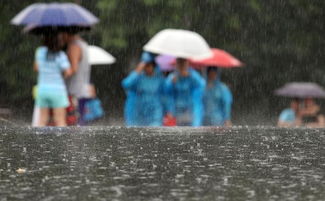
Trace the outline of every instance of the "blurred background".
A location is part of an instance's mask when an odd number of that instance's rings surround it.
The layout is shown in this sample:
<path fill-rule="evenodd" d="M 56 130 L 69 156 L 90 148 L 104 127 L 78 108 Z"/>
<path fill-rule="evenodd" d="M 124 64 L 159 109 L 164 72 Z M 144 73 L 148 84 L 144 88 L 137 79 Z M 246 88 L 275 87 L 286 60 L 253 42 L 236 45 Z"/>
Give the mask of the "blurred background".
<path fill-rule="evenodd" d="M 79 3 L 100 18 L 100 23 L 96 25 L 92 31 L 83 35 L 89 44 L 101 46 L 117 58 L 117 62 L 110 66 L 92 68 L 92 80 L 97 89 L 98 96 L 102 101 L 106 114 L 104 121 L 106 125 L 123 125 L 123 107 L 125 95 L 120 82 L 136 64 L 139 60 L 143 45 L 157 32 L 166 28 L 177 28 L 186 29 L 198 32 L 206 39 L 210 46 L 224 49 L 245 63 L 245 67 L 231 70 L 223 70 L 222 79 L 229 86 L 233 93 L 234 99 L 232 118 L 234 125 L 275 125 L 279 112 L 288 105 L 289 100 L 280 97 L 274 96 L 273 91 L 288 82 L 297 81 L 313 81 L 325 87 L 325 60 L 323 56 L 325 52 L 324 28 L 325 10 L 325 1 L 321 0 L 308 1 L 302 0 L 247 0 L 243 1 L 233 0 L 135 0 L 77 0 L 69 2 Z M 31 93 L 32 87 L 36 82 L 36 74 L 32 69 L 34 51 L 40 43 L 37 37 L 21 33 L 22 28 L 11 25 L 10 21 L 17 13 L 30 4 L 37 2 L 52 2 L 50 1 L 36 1 L 28 0 L 22 1 L 0 0 L 0 10 L 2 17 L 0 23 L 0 108 L 9 108 L 13 111 L 13 118 L 29 122 L 32 116 L 33 102 Z"/>

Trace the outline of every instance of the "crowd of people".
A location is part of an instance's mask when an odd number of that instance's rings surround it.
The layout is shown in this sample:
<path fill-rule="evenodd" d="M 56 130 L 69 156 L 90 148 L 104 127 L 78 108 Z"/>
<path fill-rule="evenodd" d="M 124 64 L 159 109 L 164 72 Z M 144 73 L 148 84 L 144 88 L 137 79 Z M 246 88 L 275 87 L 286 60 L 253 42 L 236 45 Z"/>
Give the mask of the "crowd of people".
<path fill-rule="evenodd" d="M 222 83 L 218 74 L 218 68 L 214 67 L 210 67 L 206 68 L 206 78 L 204 78 L 202 71 L 194 69 L 190 67 L 187 59 L 179 58 L 175 58 L 175 69 L 163 72 L 155 61 L 156 55 L 144 51 L 141 57 L 141 61 L 135 69 L 122 81 L 122 85 L 127 95 L 127 99 L 125 103 L 125 109 L 124 113 L 126 126 L 220 126 L 231 126 L 231 116 L 232 94 L 228 87 Z"/>
<path fill-rule="evenodd" d="M 139 63 L 133 71 L 121 82 L 127 96 L 124 110 L 125 126 L 231 126 L 231 111 L 233 99 L 232 94 L 227 85 L 221 82 L 220 68 L 209 66 L 199 69 L 191 68 L 188 59 L 174 58 L 174 69 L 162 70 L 157 61 L 157 55 L 147 52 L 143 52 Z M 96 101 L 92 101 L 96 95 L 94 87 L 90 82 L 91 68 L 88 61 L 87 43 L 72 29 L 43 35 L 42 40 L 43 45 L 36 49 L 35 56 L 34 69 L 38 74 L 37 90 L 35 97 L 35 107 L 39 109 L 39 115 L 33 125 L 39 127 L 50 125 L 58 126 L 77 125 L 85 125 L 88 120 L 93 118 L 86 113 L 88 107 L 93 103 L 95 110 L 100 107 Z M 291 100 L 290 107 L 281 112 L 277 125 L 281 127 L 325 127 L 325 118 L 320 112 L 320 107 L 313 98 L 296 99 Z"/>
<path fill-rule="evenodd" d="M 221 80 L 220 67 L 225 68 L 239 67 L 245 65 L 227 52 L 217 48 L 211 48 L 201 35 L 193 31 L 167 28 L 155 34 L 143 47 L 144 51 L 136 68 L 121 82 L 127 96 L 124 109 L 125 125 L 130 126 L 232 126 L 231 115 L 233 98 L 230 89 Z M 42 45 L 36 49 L 35 56 L 34 69 L 38 74 L 37 85 L 33 91 L 35 103 L 32 125 L 39 127 L 51 125 L 55 126 L 84 125 L 88 122 L 103 116 L 103 111 L 97 98 L 94 86 L 90 83 L 91 73 L 91 67 L 89 61 L 88 44 L 80 37 L 79 32 L 89 30 L 100 20 L 80 5 L 69 3 L 46 3 L 44 4 L 33 4 L 25 8 L 11 20 L 12 25 L 24 25 L 26 32 L 42 36 Z M 291 103 L 290 108 L 286 109 L 279 115 L 278 127 L 325 127 L 325 118 L 320 112 L 320 106 L 315 103 L 314 98 L 325 98 L 325 90 L 313 83 L 292 83 L 280 89 L 275 93 L 281 96 L 295 98 Z M 170 57 L 172 65 L 166 65 L 159 62 L 159 58 Z M 100 63 L 104 62 L 101 57 Z"/>

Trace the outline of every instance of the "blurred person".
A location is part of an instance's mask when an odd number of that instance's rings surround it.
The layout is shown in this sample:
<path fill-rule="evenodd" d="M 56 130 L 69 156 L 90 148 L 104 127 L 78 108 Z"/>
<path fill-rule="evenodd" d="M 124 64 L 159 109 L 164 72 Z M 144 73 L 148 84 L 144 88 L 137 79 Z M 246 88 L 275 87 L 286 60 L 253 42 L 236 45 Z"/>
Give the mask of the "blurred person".
<path fill-rule="evenodd" d="M 124 116 L 125 126 L 136 126 L 135 107 L 136 107 L 135 102 L 136 104 L 136 91 L 133 89 L 128 89 L 130 90 L 125 90 L 126 94 L 126 98 L 124 106 Z M 150 54 L 144 53 L 141 56 L 141 62 L 145 63 L 146 62 L 150 62 L 152 59 Z M 122 85 L 123 87 L 123 83 L 122 81 Z"/>
<path fill-rule="evenodd" d="M 161 96 L 163 88 L 164 79 L 160 72 L 156 69 L 156 65 L 153 57 L 150 53 L 144 52 L 142 56 L 142 62 L 137 66 L 135 70 L 130 73 L 122 82 L 122 86 L 128 93 L 131 91 L 135 93 L 135 97 L 134 108 L 130 111 L 127 112 L 134 112 L 134 114 L 129 114 L 130 116 L 134 115 L 134 126 L 161 126 L 162 124 L 163 113 L 162 109 Z"/>
<path fill-rule="evenodd" d="M 293 99 L 290 104 L 290 108 L 284 109 L 280 114 L 277 125 L 279 127 L 293 127 L 300 126 L 301 124 L 301 119 L 300 117 L 301 113 L 299 107 L 300 109 L 300 103 L 299 99 Z"/>
<path fill-rule="evenodd" d="M 72 76 L 68 78 L 66 82 L 69 95 L 77 99 L 78 110 L 79 116 L 78 121 L 78 125 L 85 125 L 84 117 L 85 105 L 87 101 L 91 96 L 89 92 L 88 87 L 90 83 L 91 71 L 91 67 L 88 60 L 88 45 L 77 33 L 78 30 L 68 29 L 64 34 L 67 45 L 67 53 L 71 66 L 72 72 Z M 71 99 L 70 103 L 74 102 Z"/>
<path fill-rule="evenodd" d="M 304 103 L 303 107 L 300 109 L 299 114 L 299 118 L 301 122 L 301 125 L 304 126 L 308 127 L 317 128 L 324 127 L 325 125 L 325 121 L 324 114 L 323 116 L 320 112 L 320 106 L 317 104 L 316 103 L 313 98 L 306 98 L 303 103 Z"/>
<path fill-rule="evenodd" d="M 36 107 L 40 108 L 38 121 L 35 125 L 39 127 L 46 126 L 49 120 L 50 113 L 50 109 L 53 109 L 53 120 L 55 126 L 66 126 L 66 114 L 65 107 L 69 105 L 67 92 L 62 73 L 63 71 L 64 77 L 68 77 L 72 74 L 69 61 L 66 54 L 62 51 L 63 45 L 62 35 L 57 33 L 52 33 L 47 35 L 43 36 L 43 46 L 37 48 L 35 55 L 34 70 L 38 72 L 37 92 L 36 97 Z"/>
<path fill-rule="evenodd" d="M 220 77 L 218 77 L 218 68 L 214 67 L 207 67 L 207 85 L 204 92 L 203 99 L 204 114 L 203 121 L 203 126 L 231 126 L 231 110 L 233 99 L 232 94 L 228 87 L 224 83 L 220 81 Z"/>
<path fill-rule="evenodd" d="M 202 124 L 203 111 L 202 100 L 203 91 L 205 87 L 205 80 L 201 76 L 201 75 L 194 70 L 188 67 L 188 60 L 181 58 L 176 58 L 176 70 L 168 76 L 165 85 L 167 91 L 170 95 L 168 103 L 168 108 L 167 110 L 168 116 L 175 117 L 178 126 L 201 126 Z"/>

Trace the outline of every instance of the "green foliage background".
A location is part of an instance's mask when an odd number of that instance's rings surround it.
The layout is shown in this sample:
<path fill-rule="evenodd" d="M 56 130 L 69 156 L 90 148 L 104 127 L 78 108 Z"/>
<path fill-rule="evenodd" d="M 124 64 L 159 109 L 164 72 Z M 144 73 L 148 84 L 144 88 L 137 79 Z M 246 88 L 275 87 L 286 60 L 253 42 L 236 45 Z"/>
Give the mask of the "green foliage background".
<path fill-rule="evenodd" d="M 210 46 L 225 49 L 244 62 L 246 66 L 240 69 L 224 70 L 222 78 L 231 87 L 235 98 L 233 116 L 235 122 L 243 124 L 274 123 L 281 108 L 287 104 L 287 99 L 273 96 L 273 90 L 290 81 L 313 81 L 325 86 L 324 73 L 324 60 L 323 56 L 325 44 L 323 37 L 324 33 L 325 1 L 321 0 L 306 1 L 302 0 L 241 0 L 97 0 L 87 1 L 78 0 L 81 4 L 99 17 L 101 21 L 91 32 L 83 35 L 89 43 L 101 46 L 117 57 L 118 62 L 110 67 L 94 67 L 92 77 L 110 119 L 120 119 L 122 115 L 124 93 L 120 86 L 121 79 L 133 68 L 137 61 L 143 45 L 158 31 L 165 28 L 181 28 L 196 31 L 202 35 L 208 42 Z M 21 34 L 22 27 L 15 27 L 9 24 L 10 19 L 24 7 L 35 2 L 30 0 L 17 2 L 6 0 L 1 0 L 0 5 L 0 11 L 2 15 L 0 37 L 0 67 L 1 71 L 0 82 L 0 104 L 29 110 L 32 106 L 32 101 L 30 95 L 31 88 L 35 81 L 35 75 L 31 69 L 34 50 L 38 44 L 38 39 L 34 36 Z"/>

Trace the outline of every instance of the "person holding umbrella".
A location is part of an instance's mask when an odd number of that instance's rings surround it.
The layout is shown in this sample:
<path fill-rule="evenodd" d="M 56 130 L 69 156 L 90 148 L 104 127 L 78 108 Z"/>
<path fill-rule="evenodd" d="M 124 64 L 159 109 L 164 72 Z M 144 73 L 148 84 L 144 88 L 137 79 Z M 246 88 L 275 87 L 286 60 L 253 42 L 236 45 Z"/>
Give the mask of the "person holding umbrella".
<path fill-rule="evenodd" d="M 301 120 L 300 120 L 302 124 L 303 125 L 307 127 L 318 128 L 324 127 L 325 125 L 325 121 L 324 114 L 323 116 L 320 112 L 320 106 L 317 104 L 316 103 L 313 98 L 308 98 L 304 99 L 304 107 L 300 110 L 299 115 L 300 113 Z"/>
<path fill-rule="evenodd" d="M 167 119 L 172 119 L 176 117 L 177 126 L 202 126 L 202 120 L 203 111 L 202 102 L 202 96 L 205 85 L 205 81 L 199 73 L 189 67 L 188 58 L 205 58 L 212 55 L 211 49 L 203 37 L 199 34 L 193 31 L 178 29 L 164 29 L 156 34 L 147 42 L 143 48 L 146 51 L 158 54 L 163 54 L 172 56 L 176 58 L 176 71 L 170 74 L 167 78 L 165 85 L 166 92 L 170 95 L 168 99 L 169 99 L 167 111 L 168 115 Z"/>
<path fill-rule="evenodd" d="M 293 82 L 289 83 L 275 91 L 275 94 L 281 96 L 295 98 L 291 103 L 291 108 L 283 111 L 280 115 L 278 123 L 278 126 L 282 127 L 295 126 L 318 127 L 325 127 L 325 120 L 324 116 L 320 114 L 320 107 L 315 103 L 314 98 L 325 98 L 325 93 L 324 89 L 315 83 L 307 82 Z M 303 99 L 303 102 L 298 102 L 297 98 L 298 99 Z"/>
<path fill-rule="evenodd" d="M 190 59 L 190 65 L 200 69 L 206 68 L 207 72 L 207 80 L 208 84 L 204 92 L 203 99 L 204 115 L 203 124 L 206 126 L 231 126 L 231 110 L 233 99 L 232 94 L 228 87 L 221 81 L 220 76 L 221 72 L 221 68 L 231 68 L 240 67 L 244 64 L 232 55 L 224 50 L 213 48 L 211 50 L 213 54 L 209 57 L 204 59 Z"/>
<path fill-rule="evenodd" d="M 65 53 L 61 50 L 63 46 L 61 34 L 51 32 L 50 34 L 43 36 L 43 46 L 36 49 L 34 68 L 38 73 L 38 90 L 36 98 L 36 106 L 40 108 L 40 116 L 36 125 L 36 126 L 41 127 L 46 126 L 48 122 L 49 118 L 49 109 L 53 109 L 53 113 L 54 121 L 55 126 L 66 126 L 66 119 L 65 121 L 66 114 L 65 107 L 67 107 L 69 103 L 68 100 L 67 92 L 64 81 L 62 76 L 62 72 L 64 73 L 64 77 L 69 77 L 71 74 L 70 64 L 68 59 Z"/>
<path fill-rule="evenodd" d="M 279 127 L 296 127 L 301 125 L 301 119 L 299 111 L 300 105 L 300 101 L 297 97 L 296 99 L 293 99 L 290 104 L 290 108 L 284 109 L 280 114 L 277 125 Z"/>
<path fill-rule="evenodd" d="M 122 82 L 122 86 L 127 92 L 131 91 L 135 93 L 135 102 L 133 110 L 134 114 L 134 122 L 135 126 L 161 126 L 162 124 L 163 113 L 162 109 L 161 96 L 163 88 L 164 79 L 160 72 L 156 70 L 156 66 L 153 55 L 145 51 L 142 56 L 142 62 L 138 65 L 136 69 L 129 74 Z"/>
<path fill-rule="evenodd" d="M 72 66 L 72 72 L 74 75 L 68 80 L 68 89 L 70 93 L 76 96 L 79 100 L 79 110 L 82 117 L 84 104 L 83 98 L 88 95 L 86 91 L 90 77 L 90 70 L 87 58 L 88 57 L 86 45 L 76 33 L 77 31 L 84 30 L 89 30 L 92 25 L 98 23 L 98 18 L 84 8 L 76 4 L 70 3 L 35 3 L 20 11 L 10 22 L 15 25 L 24 25 L 27 27 L 32 27 L 32 31 L 35 33 L 49 32 L 53 32 L 53 28 L 58 29 L 68 30 L 66 40 L 69 43 L 67 52 Z M 82 118 L 81 119 L 82 124 Z"/>
<path fill-rule="evenodd" d="M 201 75 L 194 70 L 188 67 L 188 59 L 178 58 L 176 60 L 176 71 L 170 74 L 167 78 L 165 86 L 168 94 L 170 94 L 169 99 L 167 111 L 168 116 L 172 116 L 176 117 L 177 126 L 201 126 L 202 124 L 203 111 L 202 100 L 203 91 L 205 87 L 205 80 L 201 76 Z"/>

